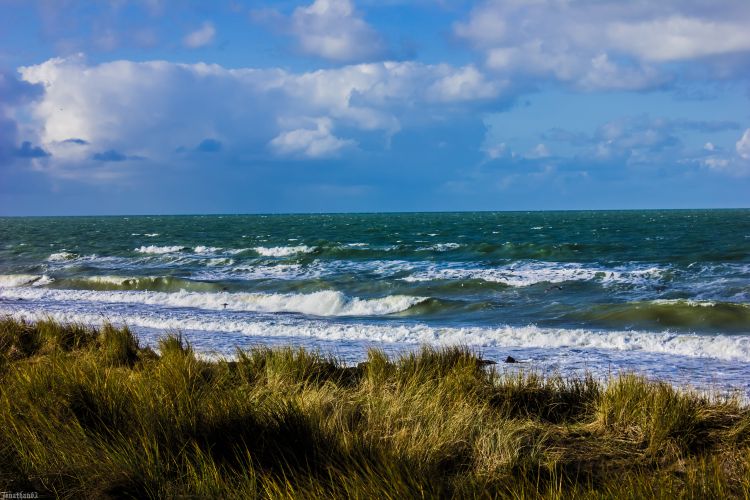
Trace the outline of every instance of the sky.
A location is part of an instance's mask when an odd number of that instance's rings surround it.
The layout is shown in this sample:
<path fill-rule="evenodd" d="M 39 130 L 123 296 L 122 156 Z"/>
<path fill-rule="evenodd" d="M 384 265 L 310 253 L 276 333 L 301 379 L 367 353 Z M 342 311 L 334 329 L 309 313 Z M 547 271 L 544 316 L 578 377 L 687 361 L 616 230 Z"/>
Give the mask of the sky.
<path fill-rule="evenodd" d="M 0 0 L 0 215 L 38 215 L 596 209 L 749 207 L 750 199 L 750 0 L 395 0 L 215 1 L 121 0 Z"/>

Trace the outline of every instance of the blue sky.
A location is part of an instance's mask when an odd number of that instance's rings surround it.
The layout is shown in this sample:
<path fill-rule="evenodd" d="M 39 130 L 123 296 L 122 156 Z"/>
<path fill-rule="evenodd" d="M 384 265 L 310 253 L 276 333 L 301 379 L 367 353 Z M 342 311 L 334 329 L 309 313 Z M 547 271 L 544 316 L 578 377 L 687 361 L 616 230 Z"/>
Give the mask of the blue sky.
<path fill-rule="evenodd" d="M 0 214 L 235 213 L 333 211 L 485 210 L 747 207 L 750 203 L 750 2 L 746 0 L 514 0 L 492 1 L 447 0 L 169 1 L 164 0 L 58 1 L 0 0 Z"/>

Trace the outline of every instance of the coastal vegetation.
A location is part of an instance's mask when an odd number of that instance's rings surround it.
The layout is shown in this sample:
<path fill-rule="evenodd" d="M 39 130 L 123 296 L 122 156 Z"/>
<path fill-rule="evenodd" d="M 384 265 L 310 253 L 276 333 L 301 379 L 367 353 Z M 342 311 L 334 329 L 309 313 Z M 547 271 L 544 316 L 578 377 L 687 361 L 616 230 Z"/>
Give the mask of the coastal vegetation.
<path fill-rule="evenodd" d="M 153 349 L 142 345 L 127 327 L 63 324 L 50 320 L 30 322 L 0 317 L 0 489 L 63 497 L 394 498 L 460 497 L 559 498 L 721 498 L 750 496 L 750 409 L 737 398 L 688 392 L 632 374 L 619 374 L 604 384 L 589 377 L 572 379 L 488 366 L 478 354 L 464 347 L 430 348 L 391 359 L 374 349 L 359 366 L 347 366 L 327 354 L 289 347 L 239 350 L 231 360 L 200 357 L 177 332 L 167 333 Z"/>

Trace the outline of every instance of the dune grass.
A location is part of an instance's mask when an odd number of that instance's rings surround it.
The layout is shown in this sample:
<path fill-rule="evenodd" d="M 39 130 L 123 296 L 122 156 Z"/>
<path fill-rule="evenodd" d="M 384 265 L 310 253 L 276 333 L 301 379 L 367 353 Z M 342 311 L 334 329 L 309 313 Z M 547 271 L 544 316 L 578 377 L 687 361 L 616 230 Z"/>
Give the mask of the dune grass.
<path fill-rule="evenodd" d="M 234 359 L 211 361 L 199 358 L 179 335 L 165 335 L 155 350 L 141 346 L 128 328 L 20 321 L 0 318 L 0 489 L 7 491 L 36 491 L 43 495 L 64 497 L 393 498 L 725 498 L 750 496 L 750 411 L 736 400 L 703 397 L 632 375 L 622 375 L 603 385 L 589 378 L 571 380 L 530 374 L 502 374 L 465 348 L 427 349 L 392 360 L 374 349 L 358 367 L 347 367 L 327 355 L 295 348 L 238 350 Z"/>

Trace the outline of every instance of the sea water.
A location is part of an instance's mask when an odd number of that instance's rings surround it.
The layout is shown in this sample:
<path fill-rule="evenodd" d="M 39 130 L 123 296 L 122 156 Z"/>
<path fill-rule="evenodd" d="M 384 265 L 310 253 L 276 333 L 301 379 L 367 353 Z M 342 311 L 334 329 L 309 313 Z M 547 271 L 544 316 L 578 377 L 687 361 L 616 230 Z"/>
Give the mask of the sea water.
<path fill-rule="evenodd" d="M 625 211 L 337 214 L 0 218 L 0 313 L 27 319 L 44 318 L 98 324 L 105 320 L 131 326 L 147 345 L 166 331 L 181 331 L 199 352 L 231 356 L 235 349 L 262 344 L 289 344 L 321 349 L 351 363 L 363 360 L 369 347 L 397 353 L 424 345 L 465 345 L 498 362 L 510 355 L 523 363 L 501 367 L 576 376 L 588 371 L 601 379 L 626 370 L 703 390 L 750 392 L 750 210 L 676 210 L 672 211 Z"/>

